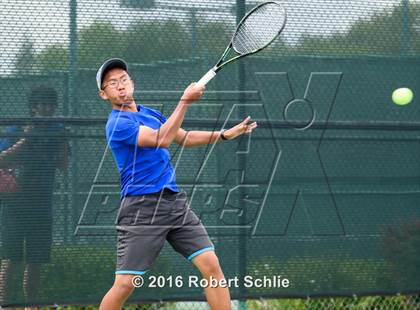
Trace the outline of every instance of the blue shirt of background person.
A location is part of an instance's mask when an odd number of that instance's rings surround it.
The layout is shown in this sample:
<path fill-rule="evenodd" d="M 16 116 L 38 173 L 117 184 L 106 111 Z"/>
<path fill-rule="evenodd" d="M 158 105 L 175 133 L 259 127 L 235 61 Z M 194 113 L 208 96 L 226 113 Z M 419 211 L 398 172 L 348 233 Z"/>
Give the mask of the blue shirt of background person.
<path fill-rule="evenodd" d="M 3 129 L 2 132 L 3 133 L 6 135 L 6 137 L 0 137 L 0 152 L 7 149 L 11 146 L 12 146 L 15 141 L 16 143 L 17 138 L 18 137 L 14 138 L 7 137 L 7 133 L 8 134 L 13 134 L 18 132 L 19 131 L 19 127 L 15 125 L 11 125 L 13 126 L 8 126 Z"/>

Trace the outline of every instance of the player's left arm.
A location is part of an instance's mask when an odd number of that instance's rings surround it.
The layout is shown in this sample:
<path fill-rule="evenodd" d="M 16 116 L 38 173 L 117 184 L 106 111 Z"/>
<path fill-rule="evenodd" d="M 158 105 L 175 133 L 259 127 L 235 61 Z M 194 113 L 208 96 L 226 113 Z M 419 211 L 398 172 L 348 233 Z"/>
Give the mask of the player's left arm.
<path fill-rule="evenodd" d="M 209 144 L 215 143 L 221 139 L 221 131 L 186 131 L 180 127 L 174 140 L 179 145 L 187 147 L 191 147 Z M 243 134 L 251 133 L 253 129 L 257 128 L 257 123 L 252 121 L 249 116 L 240 123 L 224 132 L 224 136 L 229 140 L 231 140 Z"/>
<path fill-rule="evenodd" d="M 179 128 L 175 138 L 175 142 L 181 146 L 187 147 L 191 147 L 203 145 L 210 144 L 217 142 L 221 137 L 221 131 L 187 131 L 181 128 Z"/>

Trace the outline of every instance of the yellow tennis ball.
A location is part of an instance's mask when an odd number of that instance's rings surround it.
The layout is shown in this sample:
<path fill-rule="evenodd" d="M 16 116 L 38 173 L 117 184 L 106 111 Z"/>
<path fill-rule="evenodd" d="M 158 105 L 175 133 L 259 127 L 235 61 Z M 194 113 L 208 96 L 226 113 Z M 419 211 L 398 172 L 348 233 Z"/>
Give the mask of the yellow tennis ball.
<path fill-rule="evenodd" d="M 404 105 L 408 104 L 412 101 L 413 97 L 413 92 L 408 88 L 397 88 L 392 94 L 392 99 L 395 104 L 400 105 Z"/>

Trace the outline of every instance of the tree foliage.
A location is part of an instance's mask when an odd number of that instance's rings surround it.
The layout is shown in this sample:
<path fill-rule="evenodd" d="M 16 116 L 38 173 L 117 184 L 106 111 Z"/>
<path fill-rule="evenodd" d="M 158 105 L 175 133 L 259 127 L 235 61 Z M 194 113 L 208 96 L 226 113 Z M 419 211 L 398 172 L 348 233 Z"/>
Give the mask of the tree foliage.
<path fill-rule="evenodd" d="M 296 47 L 288 50 L 289 53 L 296 54 L 345 55 L 359 55 L 363 54 L 378 55 L 390 55 L 413 54 L 420 52 L 420 46 L 419 42 L 420 36 L 420 3 L 410 3 L 407 16 L 403 4 L 395 5 L 392 10 L 386 9 L 377 12 L 369 18 L 357 20 L 350 28 L 347 32 L 323 36 L 319 35 L 305 35 L 301 37 L 299 42 Z"/>
<path fill-rule="evenodd" d="M 111 23 L 103 21 L 95 21 L 94 23 L 80 30 L 78 34 L 77 47 L 77 59 L 79 67 L 83 68 L 100 65 L 105 59 L 118 56 L 123 58 L 124 51 L 127 51 L 128 44 L 127 39 L 127 34 L 123 31 L 117 30 Z"/>
<path fill-rule="evenodd" d="M 105 59 L 113 57 L 121 57 L 132 63 L 140 63 L 145 64 L 160 61 L 169 61 L 199 56 L 204 56 L 221 53 L 230 39 L 233 29 L 232 25 L 219 21 L 198 20 L 195 28 L 190 24 L 186 26 L 183 22 L 174 19 L 158 20 L 145 19 L 136 21 L 124 29 L 117 29 L 111 22 L 98 20 L 80 30 L 78 34 L 77 45 L 77 59 L 79 68 L 97 68 Z M 420 3 L 410 3 L 407 12 L 402 3 L 390 9 L 384 9 L 367 18 L 357 20 L 346 32 L 323 35 L 302 35 L 296 45 L 289 45 L 280 39 L 265 51 L 266 55 L 367 55 L 388 55 L 415 54 L 420 52 Z M 38 67 L 41 71 L 52 70 L 68 70 L 68 48 L 64 46 L 55 44 L 48 47 L 38 53 L 34 53 L 31 42 L 26 39 L 18 55 L 15 65 L 18 72 L 29 72 Z"/>
<path fill-rule="evenodd" d="M 32 71 L 35 57 L 34 53 L 33 44 L 28 38 L 25 38 L 25 39 L 19 51 L 18 51 L 15 63 L 15 68 L 17 68 L 18 73 L 24 74 Z"/>
<path fill-rule="evenodd" d="M 50 71 L 64 71 L 68 69 L 68 50 L 63 45 L 55 44 L 45 49 L 39 53 L 36 57 L 36 68 L 43 72 Z"/>

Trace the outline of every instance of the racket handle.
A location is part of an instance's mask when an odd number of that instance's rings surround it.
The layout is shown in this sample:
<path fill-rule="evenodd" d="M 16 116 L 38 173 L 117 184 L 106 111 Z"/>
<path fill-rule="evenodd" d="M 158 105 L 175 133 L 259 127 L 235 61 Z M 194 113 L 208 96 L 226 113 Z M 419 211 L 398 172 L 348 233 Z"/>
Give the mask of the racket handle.
<path fill-rule="evenodd" d="M 196 83 L 201 85 L 205 86 L 210 80 L 216 76 L 216 72 L 215 72 L 214 68 L 212 68 Z"/>

